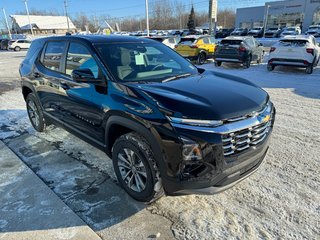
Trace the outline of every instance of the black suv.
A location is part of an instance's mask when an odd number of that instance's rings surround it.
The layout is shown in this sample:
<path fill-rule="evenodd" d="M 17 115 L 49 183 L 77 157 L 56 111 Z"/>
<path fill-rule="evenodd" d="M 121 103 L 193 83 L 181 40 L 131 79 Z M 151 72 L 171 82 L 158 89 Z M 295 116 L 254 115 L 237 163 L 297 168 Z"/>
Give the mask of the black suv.
<path fill-rule="evenodd" d="M 31 123 L 37 131 L 44 131 L 46 125 L 51 123 L 61 126 L 81 138 L 106 152 L 112 159 L 115 172 L 121 186 L 134 198 L 141 201 L 150 201 L 165 193 L 169 195 L 196 193 L 215 193 L 230 187 L 255 171 L 263 160 L 268 149 L 268 142 L 273 126 L 275 110 L 267 93 L 247 80 L 198 68 L 166 46 L 153 40 L 133 37 L 115 36 L 66 36 L 37 39 L 33 41 L 25 59 L 19 68 L 22 80 L 22 91 Z"/>
<path fill-rule="evenodd" d="M 241 37 L 231 36 L 224 39 L 217 45 L 216 45 L 213 58 L 216 66 L 221 66 L 222 62 L 242 63 L 244 68 L 249 68 L 252 61 L 256 61 L 259 65 L 263 61 L 264 53 L 264 49 L 261 43 L 252 37 Z"/>

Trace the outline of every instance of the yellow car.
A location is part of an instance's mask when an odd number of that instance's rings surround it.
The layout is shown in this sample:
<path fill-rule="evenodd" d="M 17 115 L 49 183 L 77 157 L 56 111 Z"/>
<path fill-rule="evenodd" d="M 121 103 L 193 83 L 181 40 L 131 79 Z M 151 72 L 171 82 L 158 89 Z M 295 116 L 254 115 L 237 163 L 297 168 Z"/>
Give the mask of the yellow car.
<path fill-rule="evenodd" d="M 211 36 L 185 36 L 187 37 L 182 37 L 178 45 L 175 46 L 175 49 L 180 55 L 193 61 L 197 61 L 198 64 L 204 64 L 207 59 L 213 57 L 213 55 L 215 48 L 217 42 L 215 38 Z"/>

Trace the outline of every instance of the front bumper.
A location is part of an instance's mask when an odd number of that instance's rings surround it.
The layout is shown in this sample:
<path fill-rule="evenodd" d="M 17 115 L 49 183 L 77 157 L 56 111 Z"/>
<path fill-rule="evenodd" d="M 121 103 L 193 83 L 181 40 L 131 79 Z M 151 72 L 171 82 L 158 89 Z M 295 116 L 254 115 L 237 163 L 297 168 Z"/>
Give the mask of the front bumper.
<path fill-rule="evenodd" d="M 203 159 L 197 162 L 185 161 L 181 161 L 179 172 L 173 179 L 163 178 L 163 185 L 168 195 L 201 194 L 214 194 L 228 189 L 252 174 L 259 168 L 269 148 L 269 141 L 274 123 L 275 111 L 273 106 L 271 112 L 265 112 L 261 115 L 213 128 L 203 128 L 184 125 L 186 126 L 173 125 L 179 135 L 184 136 L 190 139 L 195 139 L 201 146 L 203 154 Z M 224 146 L 222 140 L 222 135 L 228 133 L 238 131 L 245 128 L 249 128 L 260 123 L 262 118 L 265 114 L 271 114 L 270 127 L 268 133 L 262 142 L 249 148 L 231 155 L 227 155 L 224 151 Z"/>

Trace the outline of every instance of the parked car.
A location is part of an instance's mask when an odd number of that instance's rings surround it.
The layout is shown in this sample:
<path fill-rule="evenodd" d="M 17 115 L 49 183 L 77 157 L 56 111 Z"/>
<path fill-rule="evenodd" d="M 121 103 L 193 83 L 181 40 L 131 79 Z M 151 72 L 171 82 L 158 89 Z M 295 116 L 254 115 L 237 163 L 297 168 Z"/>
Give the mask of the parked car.
<path fill-rule="evenodd" d="M 262 27 L 257 27 L 250 29 L 247 35 L 250 36 L 256 37 L 260 38 L 263 37 L 264 32 L 264 28 Z"/>
<path fill-rule="evenodd" d="M 320 37 L 320 25 L 311 25 L 310 27 L 309 25 L 308 31 L 307 29 L 306 35 L 313 35 L 315 37 Z"/>
<path fill-rule="evenodd" d="M 223 62 L 227 62 L 242 63 L 244 68 L 249 68 L 252 61 L 256 61 L 257 63 L 261 63 L 263 59 L 264 54 L 264 50 L 262 44 L 252 37 L 246 36 L 248 37 L 241 37 L 231 36 L 222 40 L 216 47 L 214 54 L 215 65 L 220 67 Z"/>
<path fill-rule="evenodd" d="M 288 27 L 284 29 L 280 35 L 282 37 L 288 36 L 297 35 L 301 34 L 301 31 L 300 27 Z"/>
<path fill-rule="evenodd" d="M 40 132 L 50 123 L 60 126 L 102 150 L 112 159 L 115 172 L 119 182 L 126 192 L 135 199 L 148 202 L 158 198 L 164 193 L 171 195 L 198 193 L 216 193 L 231 187 L 257 170 L 266 155 L 275 117 L 275 109 L 268 95 L 265 91 L 248 81 L 225 74 L 208 71 L 196 67 L 168 47 L 149 39 L 140 39 L 123 36 L 89 36 L 68 36 L 44 38 L 34 40 L 19 70 L 22 78 L 22 93 L 26 102 L 27 112 L 33 127 Z"/>
<path fill-rule="evenodd" d="M 178 45 L 175 46 L 175 50 L 184 57 L 189 59 L 190 60 L 195 61 L 199 64 L 204 64 L 207 59 L 212 57 L 214 52 L 215 47 L 217 42 L 215 38 L 210 36 L 185 36 L 187 37 L 182 37 Z"/>
<path fill-rule="evenodd" d="M 230 34 L 235 30 L 233 29 L 229 29 L 226 28 L 218 30 L 215 36 L 215 38 L 224 38 L 230 36 Z"/>
<path fill-rule="evenodd" d="M 156 41 L 160 42 L 173 49 L 174 49 L 177 44 L 179 43 L 180 39 L 180 37 L 166 36 L 168 37 L 162 36 L 164 37 L 158 36 L 156 37 L 152 37 L 150 38 Z"/>
<path fill-rule="evenodd" d="M 267 38 L 279 38 L 282 31 L 280 28 L 274 27 L 270 27 L 272 28 L 268 28 L 265 32 L 264 37 Z"/>
<path fill-rule="evenodd" d="M 29 49 L 30 45 L 31 45 L 31 41 L 26 39 L 19 39 L 15 40 L 11 40 L 10 39 L 8 48 L 9 50 L 20 51 L 22 49 Z"/>
<path fill-rule="evenodd" d="M 306 73 L 310 74 L 313 72 L 313 68 L 319 63 L 320 55 L 320 48 L 315 38 L 311 35 L 307 36 L 303 35 L 299 35 L 295 36 L 288 36 L 279 40 L 276 44 L 271 47 L 269 57 L 268 64 L 267 66 L 269 71 L 273 71 L 275 67 L 280 65 L 289 66 L 302 67 L 306 68 Z"/>
<path fill-rule="evenodd" d="M 234 36 L 247 36 L 248 32 L 248 29 L 246 28 L 237 28 L 229 35 Z"/>
<path fill-rule="evenodd" d="M 1 50 L 8 50 L 9 40 L 7 39 L 2 39 L 0 43 L 0 46 Z"/>

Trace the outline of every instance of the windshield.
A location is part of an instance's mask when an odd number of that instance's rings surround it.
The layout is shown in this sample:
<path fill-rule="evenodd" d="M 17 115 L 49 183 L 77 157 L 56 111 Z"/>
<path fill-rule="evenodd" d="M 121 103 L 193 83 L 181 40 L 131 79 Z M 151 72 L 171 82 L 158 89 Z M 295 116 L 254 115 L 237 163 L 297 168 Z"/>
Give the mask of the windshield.
<path fill-rule="evenodd" d="M 295 31 L 297 29 L 293 28 L 287 28 L 286 31 Z"/>
<path fill-rule="evenodd" d="M 162 44 L 156 43 L 145 43 L 137 42 L 135 43 L 131 43 L 97 44 L 96 47 L 105 64 L 107 65 L 110 71 L 115 78 L 120 81 L 136 82 L 145 81 L 163 81 L 167 79 L 183 75 L 191 75 L 198 74 L 197 68 L 174 51 Z"/>
<path fill-rule="evenodd" d="M 270 28 L 267 30 L 273 31 L 278 30 L 278 28 Z"/>

